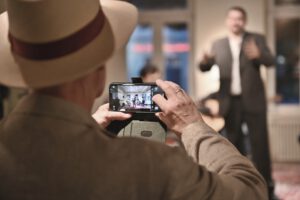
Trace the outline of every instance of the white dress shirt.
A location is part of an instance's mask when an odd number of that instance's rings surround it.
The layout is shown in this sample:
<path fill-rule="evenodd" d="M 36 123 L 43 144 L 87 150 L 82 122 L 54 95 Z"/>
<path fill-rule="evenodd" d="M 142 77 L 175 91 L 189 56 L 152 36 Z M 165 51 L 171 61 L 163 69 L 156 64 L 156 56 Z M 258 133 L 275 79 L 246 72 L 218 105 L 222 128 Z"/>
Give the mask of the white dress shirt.
<path fill-rule="evenodd" d="M 241 84 L 240 69 L 240 55 L 242 40 L 242 36 L 240 37 L 229 37 L 229 41 L 232 57 L 232 67 L 231 90 L 231 94 L 234 95 L 240 95 L 242 92 Z"/>

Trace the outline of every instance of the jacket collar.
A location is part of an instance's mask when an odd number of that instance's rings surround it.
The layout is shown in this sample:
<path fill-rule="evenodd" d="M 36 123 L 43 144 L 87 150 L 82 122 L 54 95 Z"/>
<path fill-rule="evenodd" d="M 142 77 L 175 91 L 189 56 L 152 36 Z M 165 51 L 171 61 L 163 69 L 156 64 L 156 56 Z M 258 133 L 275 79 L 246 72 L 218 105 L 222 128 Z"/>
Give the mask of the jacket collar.
<path fill-rule="evenodd" d="M 95 126 L 95 121 L 88 112 L 79 106 L 71 102 L 66 101 L 62 99 L 46 95 L 34 94 L 29 94 L 22 98 L 11 114 L 27 114 L 41 116 L 46 116 L 50 118 L 54 118 L 58 119 L 71 121 L 77 123 L 85 124 L 89 126 Z"/>

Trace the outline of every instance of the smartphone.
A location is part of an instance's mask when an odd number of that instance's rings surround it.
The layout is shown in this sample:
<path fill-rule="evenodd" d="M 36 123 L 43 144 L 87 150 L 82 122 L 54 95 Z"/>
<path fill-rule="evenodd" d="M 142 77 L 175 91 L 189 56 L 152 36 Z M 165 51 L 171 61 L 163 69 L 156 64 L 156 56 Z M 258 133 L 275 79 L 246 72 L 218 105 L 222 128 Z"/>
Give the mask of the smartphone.
<path fill-rule="evenodd" d="M 111 111 L 116 111 L 134 113 L 152 113 L 161 111 L 159 107 L 153 102 L 152 97 L 157 94 L 164 95 L 163 91 L 154 83 L 111 83 L 109 86 L 109 106 Z"/>

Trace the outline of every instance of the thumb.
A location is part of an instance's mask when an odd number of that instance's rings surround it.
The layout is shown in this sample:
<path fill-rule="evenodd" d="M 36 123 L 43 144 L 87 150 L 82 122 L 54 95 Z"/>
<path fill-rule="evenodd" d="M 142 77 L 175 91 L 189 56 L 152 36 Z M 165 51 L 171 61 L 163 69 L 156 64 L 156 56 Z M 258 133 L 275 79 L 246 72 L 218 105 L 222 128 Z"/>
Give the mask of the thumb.
<path fill-rule="evenodd" d="M 131 118 L 131 114 L 119 112 L 115 112 L 109 111 L 107 118 L 111 121 L 118 120 L 125 120 Z"/>

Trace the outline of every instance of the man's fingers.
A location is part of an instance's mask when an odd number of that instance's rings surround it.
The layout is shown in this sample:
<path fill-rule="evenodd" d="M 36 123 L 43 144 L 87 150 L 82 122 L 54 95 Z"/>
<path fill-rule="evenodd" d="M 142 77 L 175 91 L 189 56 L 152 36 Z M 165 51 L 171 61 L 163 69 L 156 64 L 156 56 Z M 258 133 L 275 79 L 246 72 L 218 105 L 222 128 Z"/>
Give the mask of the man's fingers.
<path fill-rule="evenodd" d="M 109 110 L 109 103 L 107 103 L 103 105 L 101 107 L 102 110 Z"/>
<path fill-rule="evenodd" d="M 179 92 L 181 97 L 185 97 L 186 95 L 184 90 L 177 84 L 173 82 L 169 81 L 163 81 L 159 80 L 157 84 L 165 93 L 168 98 L 169 99 L 173 97 L 174 97 L 178 96 Z"/>
<path fill-rule="evenodd" d="M 163 122 L 167 125 L 168 124 L 168 120 L 164 114 L 165 113 L 160 112 L 155 114 L 156 116 L 157 117 Z"/>
<path fill-rule="evenodd" d="M 165 110 L 167 105 L 168 105 L 168 102 L 167 101 L 162 95 L 159 94 L 155 95 L 152 99 L 160 108 L 161 110 Z"/>
<path fill-rule="evenodd" d="M 254 54 L 255 53 L 255 49 L 251 48 L 245 48 L 244 51 L 246 54 Z"/>
<path fill-rule="evenodd" d="M 170 86 L 176 90 L 177 89 L 181 87 L 177 84 L 173 82 L 169 81 L 165 81 L 166 83 L 170 85 Z"/>
<path fill-rule="evenodd" d="M 254 49 L 254 47 L 250 46 L 246 46 L 245 48 L 244 46 L 244 51 L 253 51 Z"/>
<path fill-rule="evenodd" d="M 159 80 L 156 81 L 156 83 L 164 92 L 168 98 L 169 98 L 176 95 L 175 90 L 168 82 L 164 81 L 163 81 L 159 79 Z"/>
<path fill-rule="evenodd" d="M 204 53 L 203 57 L 208 58 L 206 59 L 211 59 L 215 57 L 216 56 L 212 53 L 206 53 L 208 52 Z"/>
<path fill-rule="evenodd" d="M 117 120 L 125 120 L 130 118 L 131 116 L 131 114 L 119 112 L 112 112 L 112 111 L 108 113 L 107 118 L 109 118 L 110 121 Z"/>
<path fill-rule="evenodd" d="M 162 113 L 155 113 L 156 117 L 157 117 L 162 121 L 163 121 L 163 117 Z"/>
<path fill-rule="evenodd" d="M 180 97 L 180 98 L 185 100 L 185 101 L 187 100 L 187 96 L 188 96 L 184 90 L 177 84 L 173 82 L 167 81 L 175 90 L 176 96 Z"/>
<path fill-rule="evenodd" d="M 257 57 L 257 52 L 256 54 L 255 50 L 251 49 L 245 49 L 244 51 L 248 58 L 253 58 Z"/>

